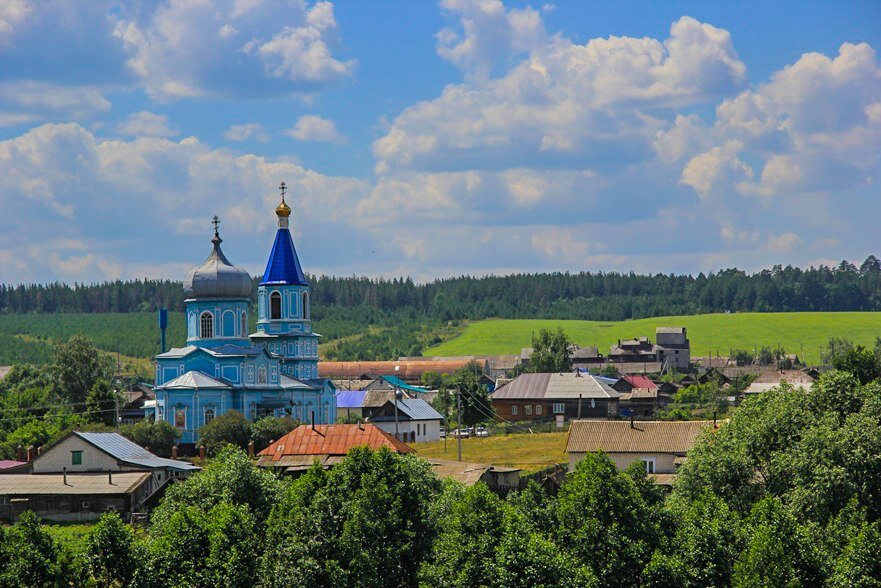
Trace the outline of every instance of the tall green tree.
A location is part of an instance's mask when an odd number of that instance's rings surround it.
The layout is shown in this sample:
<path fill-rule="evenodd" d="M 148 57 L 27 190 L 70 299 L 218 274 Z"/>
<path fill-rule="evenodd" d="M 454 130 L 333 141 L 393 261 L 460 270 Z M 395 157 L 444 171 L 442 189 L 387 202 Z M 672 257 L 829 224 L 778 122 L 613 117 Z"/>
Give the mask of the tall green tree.
<path fill-rule="evenodd" d="M 30 510 L 23 514 L 12 528 L 6 534 L 1 549 L 10 559 L 4 566 L 0 564 L 0 586 L 17 588 L 46 587 L 56 586 L 61 581 L 59 561 L 60 550 L 53 538 L 43 529 L 39 518 Z"/>
<path fill-rule="evenodd" d="M 135 551 L 135 541 L 132 533 L 116 512 L 105 513 L 91 531 L 86 542 L 86 571 L 99 588 L 127 587 L 138 572 L 141 562 Z"/>
<path fill-rule="evenodd" d="M 532 342 L 533 351 L 528 363 L 530 371 L 539 373 L 558 372 L 568 372 L 571 368 L 570 352 L 572 347 L 572 343 L 562 328 L 558 327 L 554 330 L 540 329 L 537 337 L 533 337 Z"/>
<path fill-rule="evenodd" d="M 85 400 L 85 408 L 86 418 L 91 422 L 103 424 L 107 426 L 114 426 L 116 423 L 116 417 L 118 405 L 120 398 L 119 393 L 112 389 L 107 380 L 99 379 L 91 388 Z"/>
<path fill-rule="evenodd" d="M 209 455 L 216 455 L 225 447 L 230 444 L 241 449 L 246 449 L 251 438 L 252 432 L 252 425 L 241 412 L 230 410 L 216 418 L 199 429 L 199 443 L 205 446 Z"/>
<path fill-rule="evenodd" d="M 161 457 L 167 458 L 171 456 L 173 446 L 180 440 L 180 433 L 172 424 L 164 420 L 155 422 L 146 419 L 131 425 L 123 425 L 120 429 L 120 433 L 142 447 Z"/>
<path fill-rule="evenodd" d="M 455 372 L 451 378 L 448 390 L 458 397 L 450 397 L 451 405 L 449 409 L 451 415 L 455 415 L 458 408 L 457 402 L 461 402 L 462 422 L 458 424 L 469 426 L 492 420 L 495 414 L 489 399 L 488 392 L 479 380 L 480 368 L 477 363 L 472 363 Z"/>
<path fill-rule="evenodd" d="M 109 380 L 112 374 L 112 361 L 107 357 L 100 354 L 90 339 L 79 336 L 73 336 L 66 342 L 57 344 L 55 349 L 54 370 L 55 382 L 61 398 L 76 406 L 81 410 L 84 406 L 87 395 L 99 380 Z"/>

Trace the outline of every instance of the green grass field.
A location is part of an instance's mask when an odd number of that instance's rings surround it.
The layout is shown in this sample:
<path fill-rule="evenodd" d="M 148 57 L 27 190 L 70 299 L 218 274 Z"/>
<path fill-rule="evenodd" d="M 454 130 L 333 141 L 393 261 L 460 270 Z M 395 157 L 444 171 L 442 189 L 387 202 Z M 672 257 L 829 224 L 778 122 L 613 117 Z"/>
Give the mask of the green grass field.
<path fill-rule="evenodd" d="M 781 345 L 788 353 L 795 353 L 808 363 L 819 363 L 821 349 L 831 337 L 842 337 L 859 344 L 874 346 L 875 338 L 881 335 L 881 312 L 848 313 L 828 312 L 798 312 L 794 313 L 746 313 L 659 317 L 617 322 L 605 322 L 566 320 L 507 320 L 497 319 L 474 322 L 467 325 L 461 335 L 424 351 L 424 355 L 449 356 L 479 354 L 520 354 L 521 348 L 530 346 L 532 335 L 541 329 L 561 326 L 572 340 L 579 345 L 597 345 L 603 354 L 608 353 L 609 346 L 620 339 L 646 335 L 654 341 L 656 326 L 687 326 L 693 356 L 704 356 L 714 354 L 728 355 L 730 349 L 748 349 Z"/>
<path fill-rule="evenodd" d="M 463 461 L 521 468 L 528 473 L 556 463 L 568 463 L 568 457 L 565 451 L 567 433 L 563 432 L 501 435 L 484 438 L 473 438 L 463 439 Z M 447 440 L 446 451 L 444 453 L 444 441 L 411 444 L 417 451 L 417 457 L 455 460 L 457 456 L 456 439 L 451 437 Z"/>

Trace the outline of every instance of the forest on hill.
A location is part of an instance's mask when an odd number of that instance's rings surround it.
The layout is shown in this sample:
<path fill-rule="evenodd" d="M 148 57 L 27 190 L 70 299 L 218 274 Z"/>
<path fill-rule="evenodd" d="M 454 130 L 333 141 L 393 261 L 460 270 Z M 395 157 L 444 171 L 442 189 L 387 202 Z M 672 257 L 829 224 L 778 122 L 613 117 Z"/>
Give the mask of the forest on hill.
<path fill-rule="evenodd" d="M 474 321 L 488 318 L 616 321 L 663 316 L 728 312 L 881 311 L 881 262 L 871 255 L 859 267 L 850 263 L 806 269 L 779 266 L 752 274 L 734 268 L 698 276 L 630 273 L 550 273 L 448 278 L 417 285 L 411 278 L 386 278 L 310 276 L 312 287 L 312 315 L 315 331 L 322 334 L 321 356 L 328 359 L 367 360 L 414 356 L 460 333 L 460 321 Z M 0 284 L 0 365 L 25 362 L 46 363 L 55 341 L 66 340 L 72 333 L 90 336 L 102 350 L 144 358 L 155 353 L 159 345 L 154 310 L 164 307 L 175 313 L 185 309 L 181 282 L 166 280 L 115 281 L 96 284 Z M 172 315 L 169 345 L 181 345 L 184 335 L 181 315 Z"/>
<path fill-rule="evenodd" d="M 612 321 L 668 315 L 686 315 L 720 312 L 858 311 L 881 310 L 881 261 L 870 255 L 859 267 L 843 260 L 837 267 L 822 266 L 805 269 L 778 266 L 752 274 L 736 269 L 725 269 L 715 273 L 691 275 L 616 273 L 544 273 L 478 277 L 464 276 L 417 284 L 411 278 L 386 278 L 312 276 L 314 319 L 335 317 L 333 307 L 371 309 L 362 317 L 372 324 L 387 321 L 390 313 L 443 321 L 491 318 L 551 318 Z M 181 311 L 184 303 L 180 282 L 165 280 L 134 280 L 87 284 L 40 284 L 0 285 L 0 313 L 123 313 L 152 311 L 161 307 Z"/>

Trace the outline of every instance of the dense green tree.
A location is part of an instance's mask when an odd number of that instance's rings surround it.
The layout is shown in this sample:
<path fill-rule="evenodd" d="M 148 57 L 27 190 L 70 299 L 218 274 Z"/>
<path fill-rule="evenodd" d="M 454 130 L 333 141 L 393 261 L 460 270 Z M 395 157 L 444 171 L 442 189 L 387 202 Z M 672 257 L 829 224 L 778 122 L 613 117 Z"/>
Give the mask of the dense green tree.
<path fill-rule="evenodd" d="M 871 523 L 863 522 L 849 528 L 849 536 L 835 565 L 829 583 L 832 588 L 876 588 L 881 587 L 881 533 L 878 522 Z"/>
<path fill-rule="evenodd" d="M 261 577 L 265 586 L 417 586 L 419 566 L 431 551 L 436 532 L 431 503 L 440 491 L 440 485 L 427 463 L 410 456 L 400 456 L 384 448 L 378 451 L 355 447 L 345 460 L 326 473 L 315 467 L 292 484 L 281 503 L 274 509 L 267 526 L 266 548 L 261 563 Z"/>
<path fill-rule="evenodd" d="M 226 446 L 230 444 L 246 450 L 252 434 L 252 425 L 239 411 L 231 410 L 216 418 L 199 429 L 199 443 L 205 446 L 209 455 L 216 455 Z"/>
<path fill-rule="evenodd" d="M 559 493 L 557 503 L 558 536 L 561 546 L 567 548 L 593 571 L 602 586 L 631 586 L 649 560 L 660 539 L 660 530 L 636 483 L 625 472 L 620 472 L 607 456 L 600 454 L 588 454 L 580 461 Z"/>
<path fill-rule="evenodd" d="M 172 424 L 164 420 L 156 422 L 146 419 L 131 425 L 123 425 L 120 429 L 120 433 L 142 447 L 161 457 L 171 457 L 172 449 L 180 440 L 180 433 Z"/>
<path fill-rule="evenodd" d="M 246 454 L 241 450 L 233 447 L 228 447 L 221 450 L 215 459 L 211 460 L 204 469 L 183 482 L 174 484 L 168 489 L 165 498 L 153 513 L 151 520 L 154 524 L 160 523 L 184 506 L 192 506 L 207 510 L 221 502 L 227 502 L 234 505 L 246 505 L 256 518 L 260 521 L 264 520 L 282 495 L 282 482 L 270 472 L 254 466 Z"/>
<path fill-rule="evenodd" d="M 832 359 L 832 365 L 836 369 L 852 373 L 863 385 L 881 377 L 881 361 L 873 350 L 867 349 L 861 345 L 852 348 L 837 354 Z"/>
<path fill-rule="evenodd" d="M 450 415 L 455 416 L 457 409 L 456 402 L 461 401 L 461 425 L 469 426 L 493 420 L 494 412 L 486 389 L 481 383 L 479 379 L 480 370 L 477 364 L 473 363 L 453 373 L 450 379 L 449 390 L 460 398 L 451 398 Z"/>
<path fill-rule="evenodd" d="M 430 558 L 423 564 L 420 574 L 424 583 L 429 586 L 488 586 L 493 582 L 497 572 L 494 562 L 495 552 L 501 538 L 504 515 L 504 503 L 481 482 L 465 489 L 457 483 L 447 483 L 444 489 L 444 495 L 437 499 L 438 521 L 441 531 L 432 548 Z"/>
<path fill-rule="evenodd" d="M 62 399 L 76 406 L 79 411 L 83 409 L 87 394 L 100 379 L 109 380 L 112 374 L 112 362 L 105 356 L 101 356 L 98 350 L 89 339 L 78 336 L 73 336 L 67 342 L 58 344 L 55 348 L 54 375 L 57 388 Z"/>
<path fill-rule="evenodd" d="M 54 540 L 42 527 L 39 518 L 33 513 L 28 511 L 23 514 L 12 528 L 6 532 L 2 549 L 11 559 L 4 566 L 0 566 L 0 586 L 18 588 L 47 587 L 56 586 L 60 579 L 59 548 Z"/>
<path fill-rule="evenodd" d="M 86 542 L 86 571 L 99 588 L 127 587 L 137 574 L 141 562 L 135 551 L 135 541 L 132 532 L 124 523 L 118 514 L 113 512 L 103 515 L 91 531 Z"/>
<path fill-rule="evenodd" d="M 299 421 L 293 419 L 289 417 L 283 417 L 267 416 L 256 421 L 251 425 L 250 430 L 251 441 L 253 441 L 255 446 L 255 451 L 259 452 L 266 447 L 273 441 L 277 440 L 291 431 L 299 425 Z"/>
<path fill-rule="evenodd" d="M 532 343 L 533 352 L 529 360 L 529 370 L 536 373 L 559 372 L 567 372 L 571 370 L 571 363 L 570 356 L 572 344 L 562 327 L 557 327 L 556 330 L 540 329 L 537 337 L 533 336 Z"/>
<path fill-rule="evenodd" d="M 104 379 L 99 379 L 91 388 L 85 400 L 85 411 L 86 417 L 89 421 L 106 425 L 111 427 L 116 425 L 116 417 L 118 405 L 120 401 L 119 394 L 111 388 L 110 384 Z"/>

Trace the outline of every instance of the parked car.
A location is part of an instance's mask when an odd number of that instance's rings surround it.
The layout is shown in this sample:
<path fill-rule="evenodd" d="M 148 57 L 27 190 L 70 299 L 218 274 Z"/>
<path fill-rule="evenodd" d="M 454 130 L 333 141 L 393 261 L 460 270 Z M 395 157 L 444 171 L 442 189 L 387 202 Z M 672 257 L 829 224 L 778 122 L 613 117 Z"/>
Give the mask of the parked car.
<path fill-rule="evenodd" d="M 489 431 L 485 428 L 487 427 L 479 426 L 475 428 L 475 436 L 478 437 L 488 437 L 489 435 Z"/>
<path fill-rule="evenodd" d="M 453 432 L 453 437 L 460 438 L 468 438 L 472 435 L 470 435 L 470 431 L 466 428 L 467 429 L 455 429 Z"/>

